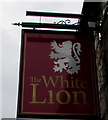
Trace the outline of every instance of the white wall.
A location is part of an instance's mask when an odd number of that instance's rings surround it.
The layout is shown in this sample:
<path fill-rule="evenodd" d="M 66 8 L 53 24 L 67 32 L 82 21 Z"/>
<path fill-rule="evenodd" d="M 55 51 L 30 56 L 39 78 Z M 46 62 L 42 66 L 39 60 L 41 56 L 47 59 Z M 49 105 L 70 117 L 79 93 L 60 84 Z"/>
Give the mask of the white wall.
<path fill-rule="evenodd" d="M 2 41 L 2 56 L 0 56 L 0 63 L 2 58 L 2 101 L 2 118 L 15 118 L 16 114 L 17 104 L 18 83 L 19 79 L 19 68 L 20 52 L 21 34 L 21 27 L 17 27 L 10 24 L 16 22 L 29 21 L 34 21 L 39 22 L 40 17 L 34 18 L 36 17 L 26 17 L 26 10 L 42 11 L 57 12 L 76 13 L 81 13 L 82 5 L 83 4 L 81 0 L 81 2 L 72 2 L 72 0 L 70 2 L 67 0 L 60 0 L 63 2 L 43 2 L 40 0 L 39 1 L 41 2 L 18 2 L 15 0 L 16 2 L 8 2 L 8 0 L 4 0 L 4 2 L 0 2 L 2 10 L 1 9 L 2 15 L 2 19 L 0 25 L 0 33 L 2 30 L 2 39 L 0 37 L 0 43 Z M 42 18 L 42 22 L 44 19 L 44 22 L 55 22 L 51 18 L 47 19 Z M 1 72 L 1 62 L 0 64 L 0 74 Z M 0 54 L 1 52 L 1 45 L 0 47 Z M 23 0 L 18 0 L 18 1 L 22 1 Z M 0 96 L 1 94 L 1 90 L 0 91 Z M 58 0 L 54 0 L 52 1 L 56 1 Z M 0 103 L 0 107 L 1 109 L 1 105 Z M 66 1 L 67 1 L 69 2 L 65 2 Z M 1 95 L 0 97 L 1 99 Z"/>

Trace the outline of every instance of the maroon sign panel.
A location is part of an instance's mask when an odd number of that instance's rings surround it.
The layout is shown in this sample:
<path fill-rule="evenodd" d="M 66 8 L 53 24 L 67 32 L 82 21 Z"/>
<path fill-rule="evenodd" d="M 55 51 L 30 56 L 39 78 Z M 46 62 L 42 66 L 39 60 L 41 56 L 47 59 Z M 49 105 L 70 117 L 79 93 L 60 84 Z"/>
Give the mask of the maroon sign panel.
<path fill-rule="evenodd" d="M 86 35 L 79 33 L 70 33 L 55 31 L 57 32 L 45 31 L 22 30 L 22 39 L 21 60 L 20 75 L 19 88 L 19 92 L 18 113 L 18 117 L 39 117 L 56 116 L 60 117 L 79 116 L 93 116 L 99 116 L 98 103 L 97 85 L 96 80 L 95 61 L 94 56 L 93 41 L 91 36 L 86 34 Z"/>

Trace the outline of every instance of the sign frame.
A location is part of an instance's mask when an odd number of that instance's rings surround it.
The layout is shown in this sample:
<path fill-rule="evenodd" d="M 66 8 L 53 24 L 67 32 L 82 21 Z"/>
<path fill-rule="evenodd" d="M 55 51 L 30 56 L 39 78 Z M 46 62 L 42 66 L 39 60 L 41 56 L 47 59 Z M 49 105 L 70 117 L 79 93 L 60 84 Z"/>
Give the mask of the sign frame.
<path fill-rule="evenodd" d="M 42 30 L 36 30 L 26 29 L 22 29 L 22 33 L 21 48 L 20 64 L 19 80 L 19 89 L 18 98 L 17 113 L 17 118 L 50 118 L 52 119 L 57 118 L 55 119 L 59 118 L 64 119 L 64 118 L 71 119 L 81 119 L 79 120 L 84 119 L 84 120 L 91 119 L 98 119 L 96 120 L 100 119 L 99 101 L 98 94 L 98 89 L 96 72 L 95 57 L 95 53 L 94 46 L 93 41 L 94 43 L 92 33 L 89 33 L 88 30 L 86 34 L 86 32 L 78 32 L 62 31 L 58 31 Z M 93 67 L 93 74 L 92 72 L 94 79 L 93 77 L 94 81 L 95 89 L 94 91 L 96 95 L 95 96 L 95 102 L 97 102 L 96 107 L 95 105 L 96 109 L 96 113 L 93 115 L 86 115 L 78 114 L 80 115 L 76 114 L 70 115 L 66 114 L 68 115 L 58 114 L 29 114 L 31 113 L 26 114 L 22 113 L 21 110 L 22 103 L 22 99 L 23 81 L 22 83 L 23 78 L 23 74 L 24 68 L 23 70 L 24 62 L 24 47 L 25 41 L 24 43 L 25 37 L 25 33 L 32 33 L 47 34 L 53 34 L 68 35 L 74 35 L 79 36 L 88 35 L 90 38 L 89 39 L 91 43 L 92 51 L 92 59 L 91 59 Z"/>

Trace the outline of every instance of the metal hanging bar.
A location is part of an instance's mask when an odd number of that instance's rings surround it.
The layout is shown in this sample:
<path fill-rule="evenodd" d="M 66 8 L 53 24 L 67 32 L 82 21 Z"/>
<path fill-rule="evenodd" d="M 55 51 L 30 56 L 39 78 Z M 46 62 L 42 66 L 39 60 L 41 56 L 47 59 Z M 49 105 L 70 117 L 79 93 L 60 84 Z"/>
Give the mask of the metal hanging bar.
<path fill-rule="evenodd" d="M 95 31 L 93 30 L 98 31 L 102 30 L 100 29 L 100 25 L 99 27 L 88 27 L 88 25 L 84 26 L 86 21 L 87 24 L 89 20 L 90 22 L 92 19 L 92 18 L 85 16 L 88 18 L 84 18 L 86 17 L 82 14 L 77 14 L 61 13 L 45 12 L 28 11 L 26 11 L 26 15 L 29 16 L 39 16 L 54 17 L 61 17 L 59 18 L 63 17 L 70 18 L 75 18 L 80 19 L 80 22 L 77 24 L 65 24 L 67 23 L 63 24 L 64 23 L 60 24 L 58 23 L 56 24 L 52 23 L 54 24 L 48 23 L 41 23 L 27 22 L 17 23 L 13 23 L 13 25 L 16 25 L 29 28 L 34 28 L 32 29 L 39 28 L 45 28 L 60 29 L 65 29 L 76 30 L 81 31 L 90 30 Z"/>
<path fill-rule="evenodd" d="M 36 23 L 32 22 L 34 23 L 30 22 L 23 22 L 21 23 L 13 23 L 13 25 L 22 26 L 23 27 L 36 28 L 48 28 L 61 29 L 80 29 L 80 26 L 78 25 L 73 25 L 61 24 L 57 24 L 43 23 Z"/>
<path fill-rule="evenodd" d="M 77 25 L 71 24 L 73 25 L 61 24 L 56 24 L 42 23 L 37 23 L 27 22 L 24 22 L 20 23 L 13 23 L 13 25 L 15 25 L 29 28 L 46 28 L 59 29 L 65 29 L 76 30 L 80 30 L 83 28 L 79 25 Z M 98 27 L 94 27 L 96 28 L 92 27 L 87 28 L 89 27 L 85 28 L 85 29 L 90 30 L 100 30 L 100 28 Z"/>
<path fill-rule="evenodd" d="M 46 12 L 32 11 L 26 11 L 26 16 L 39 16 L 50 17 L 54 17 L 67 18 L 72 18 L 84 20 L 89 21 L 96 21 L 96 19 L 91 15 L 92 16 L 88 15 L 88 17 L 86 14 L 86 16 L 82 14 L 78 14 L 64 13 L 58 13 L 50 12 Z"/>
<path fill-rule="evenodd" d="M 60 17 L 73 18 L 82 18 L 85 17 L 81 14 L 74 14 L 64 13 L 60 13 L 46 12 L 42 12 L 30 11 L 26 11 L 26 15 L 29 16 L 40 16 L 53 17 Z"/>

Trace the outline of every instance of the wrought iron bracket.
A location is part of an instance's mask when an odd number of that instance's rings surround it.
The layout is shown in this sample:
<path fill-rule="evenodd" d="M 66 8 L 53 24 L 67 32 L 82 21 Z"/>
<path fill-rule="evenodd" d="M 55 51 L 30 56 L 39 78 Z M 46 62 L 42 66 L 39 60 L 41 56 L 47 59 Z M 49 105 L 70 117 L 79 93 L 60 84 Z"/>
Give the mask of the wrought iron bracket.
<path fill-rule="evenodd" d="M 98 27 L 92 27 L 84 26 L 80 23 L 79 22 L 72 24 L 68 24 L 72 22 L 71 21 L 70 19 L 65 19 L 67 20 L 61 20 L 57 22 L 52 23 L 54 24 L 46 23 L 39 23 L 27 22 L 17 23 L 13 23 L 13 25 L 16 25 L 24 27 L 33 28 L 33 29 L 38 28 L 45 28 L 60 29 L 67 29 L 79 31 L 86 30 L 84 31 L 89 30 L 95 31 L 93 30 L 97 31 L 97 30 L 99 31 L 101 27 L 100 26 Z M 58 13 L 42 12 L 26 11 L 26 15 L 29 16 L 40 16 L 53 17 L 57 17 L 64 18 L 62 17 L 71 18 L 76 18 L 81 20 L 85 20 L 89 22 L 91 20 L 93 19 L 91 18 L 90 17 L 86 19 L 84 16 L 85 15 L 79 14 L 74 14 L 62 13 Z M 89 21 L 88 20 L 89 18 Z"/>

